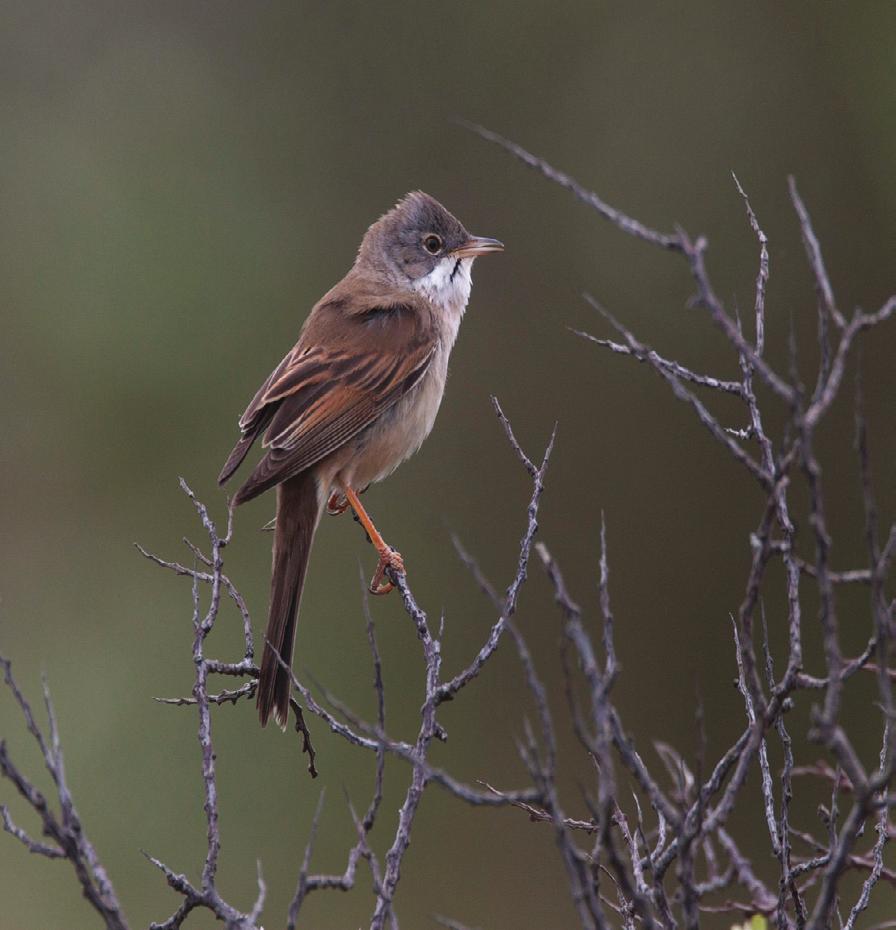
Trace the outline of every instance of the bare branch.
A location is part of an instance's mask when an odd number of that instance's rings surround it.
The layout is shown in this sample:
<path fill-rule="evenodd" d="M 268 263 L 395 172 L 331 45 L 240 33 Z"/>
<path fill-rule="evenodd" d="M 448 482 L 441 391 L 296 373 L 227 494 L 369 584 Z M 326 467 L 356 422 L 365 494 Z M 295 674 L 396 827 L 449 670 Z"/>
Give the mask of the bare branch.
<path fill-rule="evenodd" d="M 723 444 L 738 462 L 746 467 L 763 487 L 769 487 L 772 479 L 759 464 L 733 439 L 710 413 L 704 404 L 689 390 L 684 386 L 674 372 L 658 360 L 655 353 L 636 339 L 633 334 L 595 300 L 586 294 L 585 299 L 593 307 L 624 337 L 633 355 L 642 361 L 646 362 L 669 384 L 677 398 L 690 405 L 694 410 L 698 418 L 716 440 Z"/>
<path fill-rule="evenodd" d="M 5 740 L 0 740 L 0 775 L 8 779 L 39 818 L 44 836 L 51 840 L 51 845 L 34 840 L 13 822 L 6 806 L 0 806 L 4 828 L 32 853 L 51 858 L 65 858 L 71 863 L 85 898 L 101 917 L 108 930 L 127 930 L 128 924 L 109 877 L 83 827 L 67 783 L 55 714 L 46 680 L 43 688 L 49 731 L 49 739 L 37 723 L 29 703 L 13 678 L 11 661 L 0 654 L 0 666 L 3 670 L 4 682 L 21 714 L 27 729 L 37 743 L 57 794 L 58 814 L 53 812 L 46 798 L 26 776 L 11 758 Z"/>
<path fill-rule="evenodd" d="M 531 154 L 520 146 L 492 131 L 473 123 L 461 121 L 463 125 L 483 138 L 500 146 L 530 167 L 538 171 L 548 179 L 571 192 L 578 199 L 595 210 L 604 218 L 627 234 L 668 250 L 681 251 L 681 245 L 676 234 L 664 234 L 650 228 L 605 203 L 598 195 L 586 189 L 570 176 L 550 166 L 546 161 Z"/>
<path fill-rule="evenodd" d="M 588 341 L 610 349 L 613 353 L 631 356 L 641 363 L 648 362 L 653 368 L 662 368 L 674 377 L 719 391 L 741 396 L 744 391 L 740 382 L 720 380 L 712 376 L 696 373 L 674 361 L 661 357 L 655 350 L 644 347 L 644 354 L 639 354 L 633 347 L 605 339 L 601 339 L 581 330 L 570 328 L 572 333 Z M 584 295 L 586 300 L 594 306 L 593 299 L 588 295 Z"/>
<path fill-rule="evenodd" d="M 845 319 L 837 308 L 833 292 L 822 257 L 820 245 L 814 231 L 809 214 L 798 192 L 794 176 L 789 176 L 788 182 L 791 199 L 799 220 L 805 249 L 815 280 L 817 293 L 823 309 L 841 330 L 846 326 Z"/>
<path fill-rule="evenodd" d="M 769 255 L 767 246 L 768 240 L 766 235 L 760 226 L 750 203 L 749 199 L 736 175 L 731 172 L 737 189 L 744 201 L 750 226 L 757 238 L 760 248 L 759 268 L 756 279 L 754 311 L 755 315 L 755 347 L 757 356 L 762 356 L 765 343 L 765 303 L 769 277 Z"/>

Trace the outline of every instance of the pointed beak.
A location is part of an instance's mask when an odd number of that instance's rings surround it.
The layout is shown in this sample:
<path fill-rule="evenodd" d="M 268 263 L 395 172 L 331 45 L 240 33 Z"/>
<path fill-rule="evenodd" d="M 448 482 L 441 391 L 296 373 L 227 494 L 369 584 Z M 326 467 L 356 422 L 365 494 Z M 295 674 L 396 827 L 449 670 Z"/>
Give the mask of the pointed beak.
<path fill-rule="evenodd" d="M 459 247 L 451 251 L 451 255 L 458 258 L 474 258 L 480 255 L 492 252 L 499 252 L 504 250 L 504 244 L 497 239 L 485 237 L 472 237 Z"/>

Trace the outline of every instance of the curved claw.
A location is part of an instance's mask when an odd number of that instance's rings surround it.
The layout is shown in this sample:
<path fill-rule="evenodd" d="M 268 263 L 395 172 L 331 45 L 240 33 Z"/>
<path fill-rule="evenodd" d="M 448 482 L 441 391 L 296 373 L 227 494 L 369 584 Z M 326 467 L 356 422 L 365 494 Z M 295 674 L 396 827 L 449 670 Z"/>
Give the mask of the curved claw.
<path fill-rule="evenodd" d="M 405 570 L 403 559 L 399 552 L 387 547 L 380 552 L 378 565 L 370 582 L 369 590 L 371 594 L 379 596 L 387 594 L 392 591 L 395 586 L 386 576 L 386 571 L 390 570 L 404 574 Z"/>
<path fill-rule="evenodd" d="M 329 515 L 339 515 L 345 512 L 349 506 L 349 502 L 345 496 L 337 492 L 333 492 L 329 498 L 326 506 L 326 510 Z"/>

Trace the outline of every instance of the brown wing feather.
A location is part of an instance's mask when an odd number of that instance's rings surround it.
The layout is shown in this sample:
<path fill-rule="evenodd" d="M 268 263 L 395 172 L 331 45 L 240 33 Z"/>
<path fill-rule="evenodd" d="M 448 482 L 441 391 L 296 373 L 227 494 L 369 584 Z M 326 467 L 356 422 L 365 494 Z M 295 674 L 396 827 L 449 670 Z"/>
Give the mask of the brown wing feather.
<path fill-rule="evenodd" d="M 251 499 L 269 488 L 314 465 L 372 423 L 379 416 L 395 404 L 424 374 L 432 355 L 430 350 L 404 359 L 399 367 L 391 363 L 384 374 L 391 375 L 388 380 L 384 377 L 372 384 L 353 384 L 353 372 L 348 372 L 338 384 L 328 384 L 320 395 L 304 387 L 283 399 L 268 429 L 264 442 L 268 451 L 235 497 L 237 504 Z"/>
<path fill-rule="evenodd" d="M 370 424 L 409 391 L 425 373 L 435 349 L 434 335 L 418 308 L 389 306 L 390 327 L 384 329 L 374 301 L 367 301 L 368 311 L 345 313 L 343 308 L 321 303 L 310 319 L 296 347 L 285 357 L 257 393 L 239 422 L 244 435 L 229 458 L 220 480 L 226 480 L 242 460 L 256 437 L 267 427 L 263 444 L 268 451 L 234 498 L 239 504 L 317 463 Z"/>
<path fill-rule="evenodd" d="M 239 420 L 239 426 L 243 432 L 249 431 L 257 420 L 260 414 L 266 410 L 270 413 L 270 405 L 300 387 L 307 378 L 315 374 L 315 368 L 320 367 L 308 349 L 302 349 L 300 342 L 287 354 L 262 385 Z"/>
<path fill-rule="evenodd" d="M 277 402 L 291 390 L 301 389 L 316 374 L 314 362 L 296 346 L 285 357 L 261 386 L 239 420 L 242 435 L 230 454 L 218 477 L 218 484 L 224 484 L 240 466 L 258 436 L 262 433 L 277 411 Z"/>

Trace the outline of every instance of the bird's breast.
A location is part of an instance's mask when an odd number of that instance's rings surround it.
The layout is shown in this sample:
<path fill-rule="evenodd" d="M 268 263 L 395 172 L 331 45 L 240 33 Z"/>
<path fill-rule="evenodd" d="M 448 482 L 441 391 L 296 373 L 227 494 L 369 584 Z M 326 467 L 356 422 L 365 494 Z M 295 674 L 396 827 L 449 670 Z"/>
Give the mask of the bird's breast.
<path fill-rule="evenodd" d="M 403 462 L 417 451 L 432 430 L 444 392 L 450 348 L 440 343 L 427 370 L 416 386 L 388 411 L 356 438 L 354 454 L 342 474 L 343 479 L 353 487 L 360 489 L 385 478 Z"/>

